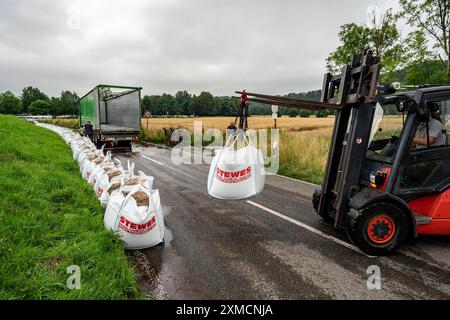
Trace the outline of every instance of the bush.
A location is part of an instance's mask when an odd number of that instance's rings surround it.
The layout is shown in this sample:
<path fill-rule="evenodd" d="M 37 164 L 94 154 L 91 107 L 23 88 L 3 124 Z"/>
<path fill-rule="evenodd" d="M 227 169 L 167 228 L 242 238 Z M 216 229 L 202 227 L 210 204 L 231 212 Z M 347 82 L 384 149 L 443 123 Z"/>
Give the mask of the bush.
<path fill-rule="evenodd" d="M 311 112 L 307 110 L 301 110 L 299 114 L 301 118 L 307 118 L 311 116 Z"/>
<path fill-rule="evenodd" d="M 30 105 L 28 109 L 28 112 L 33 115 L 48 115 L 50 112 L 50 104 L 48 101 L 42 100 L 37 100 L 30 104 Z"/>
<path fill-rule="evenodd" d="M 316 118 L 327 118 L 329 116 L 329 112 L 326 110 L 319 110 L 321 111 L 317 111 L 316 114 Z"/>
<path fill-rule="evenodd" d="M 298 111 L 295 109 L 290 109 L 288 115 L 290 116 L 288 117 L 294 118 L 298 116 Z"/>

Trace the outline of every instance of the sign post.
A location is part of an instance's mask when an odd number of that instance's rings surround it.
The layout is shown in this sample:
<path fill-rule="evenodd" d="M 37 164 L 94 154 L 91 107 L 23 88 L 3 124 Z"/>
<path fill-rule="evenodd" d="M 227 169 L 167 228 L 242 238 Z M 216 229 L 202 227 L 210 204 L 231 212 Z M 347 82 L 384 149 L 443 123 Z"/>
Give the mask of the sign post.
<path fill-rule="evenodd" d="M 274 121 L 274 129 L 277 129 L 277 125 L 278 111 L 279 107 L 276 105 L 272 105 L 271 110 L 272 108 L 272 117 Z"/>
<path fill-rule="evenodd" d="M 149 129 L 149 119 L 151 116 L 152 115 L 151 112 L 147 111 L 144 114 L 144 115 L 146 119 L 146 130 L 148 133 Z"/>

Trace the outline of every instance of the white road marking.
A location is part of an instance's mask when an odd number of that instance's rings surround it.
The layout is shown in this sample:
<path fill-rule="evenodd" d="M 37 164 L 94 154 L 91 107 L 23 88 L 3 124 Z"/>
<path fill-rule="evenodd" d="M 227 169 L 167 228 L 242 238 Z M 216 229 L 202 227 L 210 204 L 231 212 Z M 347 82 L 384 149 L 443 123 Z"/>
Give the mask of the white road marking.
<path fill-rule="evenodd" d="M 248 200 L 247 203 L 265 211 L 285 220 L 303 228 L 313 233 L 323 237 L 351 250 L 370 258 L 374 258 L 374 257 L 366 254 L 355 246 L 335 237 L 321 231 L 310 226 L 306 224 L 291 218 L 282 214 L 252 201 Z"/>
<path fill-rule="evenodd" d="M 153 162 L 163 166 L 169 166 L 156 160 L 143 155 L 142 156 L 142 157 Z"/>
<path fill-rule="evenodd" d="M 142 155 L 141 155 L 142 157 L 148 160 L 158 164 L 158 165 L 165 166 L 171 168 L 171 170 L 175 171 L 188 177 L 193 180 L 197 180 L 197 178 L 189 174 L 175 168 L 174 167 L 167 164 L 162 163 L 156 160 L 146 156 Z"/>

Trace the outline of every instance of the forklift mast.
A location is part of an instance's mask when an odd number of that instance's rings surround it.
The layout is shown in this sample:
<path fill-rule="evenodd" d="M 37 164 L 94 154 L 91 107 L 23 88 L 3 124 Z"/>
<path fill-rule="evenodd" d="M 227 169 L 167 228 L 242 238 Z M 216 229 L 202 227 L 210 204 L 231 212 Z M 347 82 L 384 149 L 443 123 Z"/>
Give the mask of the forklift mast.
<path fill-rule="evenodd" d="M 344 227 L 349 209 L 349 199 L 353 193 L 359 190 L 359 182 L 364 160 L 366 156 L 377 99 L 377 89 L 381 66 L 379 57 L 374 56 L 372 51 L 367 50 L 361 54 L 353 57 L 351 63 L 342 68 L 342 73 L 338 75 L 325 74 L 320 102 L 295 99 L 252 93 L 246 93 L 249 101 L 267 104 L 272 104 L 286 107 L 315 110 L 328 109 L 336 109 L 336 115 L 325 175 L 322 185 L 322 190 L 318 210 L 320 216 L 334 217 L 335 227 Z"/>

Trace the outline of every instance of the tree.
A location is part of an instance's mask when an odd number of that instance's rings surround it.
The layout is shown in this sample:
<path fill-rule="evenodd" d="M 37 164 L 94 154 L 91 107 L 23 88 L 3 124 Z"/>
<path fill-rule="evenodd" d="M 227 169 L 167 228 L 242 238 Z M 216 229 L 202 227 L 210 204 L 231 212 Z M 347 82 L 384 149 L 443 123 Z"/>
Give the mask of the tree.
<path fill-rule="evenodd" d="M 191 95 L 185 90 L 183 91 L 178 91 L 175 95 L 175 102 L 177 106 L 177 108 L 180 112 L 181 113 L 185 115 L 190 115 L 192 111 L 191 108 Z"/>
<path fill-rule="evenodd" d="M 398 16 L 393 13 L 391 8 L 379 16 L 375 10 L 370 13 L 368 25 L 360 25 L 353 23 L 342 25 L 339 33 L 339 37 L 341 44 L 334 52 L 330 54 L 327 60 L 327 67 L 329 71 L 335 73 L 339 71 L 341 66 L 349 63 L 353 55 L 361 54 L 366 49 L 373 49 L 375 55 L 383 57 L 383 72 L 389 73 L 394 71 L 401 66 L 404 61 L 404 46 L 402 45 L 400 33 L 397 27 Z"/>
<path fill-rule="evenodd" d="M 348 23 L 340 27 L 340 31 L 338 35 L 341 44 L 334 52 L 330 54 L 326 61 L 329 71 L 335 73 L 339 71 L 341 66 L 349 63 L 352 56 L 357 54 L 361 54 L 365 49 L 369 48 L 370 42 L 369 30 L 366 26 L 360 25 L 353 23 Z"/>
<path fill-rule="evenodd" d="M 0 94 L 0 113 L 3 114 L 13 114 L 15 115 L 20 113 L 22 108 L 21 107 L 21 100 L 17 97 L 11 92 L 10 91 L 6 91 L 5 93 Z"/>
<path fill-rule="evenodd" d="M 52 115 L 53 118 L 57 117 L 56 116 L 64 114 L 63 109 L 62 103 L 60 98 L 52 97 L 49 102 L 49 105 L 48 114 Z"/>
<path fill-rule="evenodd" d="M 214 98 L 212 94 L 208 92 L 202 92 L 197 98 L 195 95 L 192 99 L 192 112 L 197 116 L 208 116 L 214 113 L 215 103 Z"/>
<path fill-rule="evenodd" d="M 29 106 L 34 102 L 38 100 L 49 101 L 49 100 L 48 96 L 37 88 L 31 87 L 33 86 L 29 86 L 25 88 L 24 88 L 21 95 L 23 111 L 25 113 L 29 112 L 28 111 Z"/>
<path fill-rule="evenodd" d="M 302 118 L 306 118 L 310 117 L 312 113 L 311 112 L 311 111 L 303 109 L 301 109 L 299 113 L 300 117 Z"/>
<path fill-rule="evenodd" d="M 320 110 L 316 112 L 316 118 L 327 118 L 329 116 L 329 112 L 325 109 L 324 110 Z"/>
<path fill-rule="evenodd" d="M 74 92 L 66 91 L 62 91 L 59 99 L 61 104 L 59 112 L 61 112 L 57 115 L 77 115 L 78 113 L 78 106 L 79 96 Z"/>
<path fill-rule="evenodd" d="M 435 41 L 434 48 L 438 50 L 437 55 L 442 63 L 446 68 L 448 77 L 450 77 L 450 61 L 449 57 L 450 43 L 450 1 L 446 0 L 400 0 L 400 5 L 402 9 L 402 15 L 411 26 L 418 27 L 420 31 L 426 33 L 429 37 Z"/>
<path fill-rule="evenodd" d="M 50 112 L 51 106 L 49 102 L 45 100 L 37 100 L 33 102 L 32 102 L 29 107 L 28 110 L 29 113 L 33 115 L 48 115 Z"/>
<path fill-rule="evenodd" d="M 289 112 L 288 113 L 289 117 L 294 118 L 298 116 L 298 110 L 294 108 L 290 108 Z"/>
<path fill-rule="evenodd" d="M 237 115 L 238 100 L 237 102 L 237 100 L 230 97 L 221 97 L 219 98 L 220 106 L 220 110 L 219 108 L 218 114 L 224 116 L 233 116 Z"/>
<path fill-rule="evenodd" d="M 172 115 L 176 115 L 180 113 L 180 109 L 179 111 L 176 105 L 175 100 L 175 99 L 172 95 L 164 93 L 158 100 L 157 105 L 157 109 L 159 110 L 160 114 L 165 115 L 167 114 Z"/>

